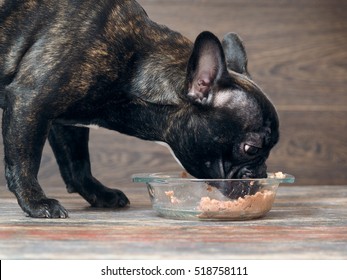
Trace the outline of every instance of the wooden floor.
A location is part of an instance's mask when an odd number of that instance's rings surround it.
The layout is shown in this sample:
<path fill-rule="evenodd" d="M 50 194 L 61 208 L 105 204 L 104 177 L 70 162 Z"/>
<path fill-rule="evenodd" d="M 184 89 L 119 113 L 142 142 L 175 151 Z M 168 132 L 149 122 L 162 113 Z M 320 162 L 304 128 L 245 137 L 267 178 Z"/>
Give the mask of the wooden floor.
<path fill-rule="evenodd" d="M 168 220 L 156 216 L 150 206 L 145 186 L 132 184 L 129 177 L 134 173 L 179 170 L 179 166 L 164 147 L 102 129 L 92 131 L 90 140 L 91 156 L 94 175 L 107 186 L 122 189 L 130 197 L 131 205 L 127 210 L 111 210 L 105 211 L 92 209 L 78 196 L 66 193 L 50 148 L 46 146 L 43 155 L 39 177 L 40 182 L 48 196 L 59 199 L 70 212 L 70 218 L 65 220 L 38 220 L 25 217 L 11 193 L 6 188 L 2 162 L 0 162 L 0 259 L 49 259 L 53 258 L 86 259 L 194 258 L 273 259 L 281 258 L 304 259 L 347 259 L 347 90 L 347 2 L 336 0 L 279 1 L 271 0 L 252 1 L 248 0 L 139 0 L 153 19 L 181 32 L 193 40 L 200 31 L 209 30 L 221 37 L 229 31 L 238 32 L 244 40 L 249 54 L 249 68 L 254 79 L 268 94 L 277 108 L 281 119 L 281 141 L 271 155 L 268 166 L 271 171 L 281 170 L 294 175 L 297 179 L 295 185 L 280 188 L 273 210 L 263 219 L 245 222 L 195 222 Z M 0 138 L 0 157 L 3 158 L 2 139 Z"/>
<path fill-rule="evenodd" d="M 239 222 L 182 221 L 165 219 L 157 216 L 151 208 L 145 187 L 126 183 L 124 188 L 131 201 L 131 206 L 124 210 L 99 210 L 89 208 L 81 198 L 55 190 L 50 190 L 51 195 L 59 199 L 70 212 L 70 218 L 62 220 L 33 219 L 24 216 L 12 196 L 0 189 L 0 259 L 200 259 L 347 259 L 347 186 L 301 187 L 286 186 L 280 188 L 273 208 L 263 219 Z"/>

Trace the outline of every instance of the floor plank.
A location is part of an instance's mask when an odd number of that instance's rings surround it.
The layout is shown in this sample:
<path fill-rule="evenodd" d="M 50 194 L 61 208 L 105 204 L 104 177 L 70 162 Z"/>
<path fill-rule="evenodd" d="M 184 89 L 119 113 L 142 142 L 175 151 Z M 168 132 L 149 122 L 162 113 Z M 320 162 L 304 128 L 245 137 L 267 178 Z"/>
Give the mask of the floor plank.
<path fill-rule="evenodd" d="M 210 222 L 173 220 L 161 218 L 151 209 L 147 191 L 144 187 L 131 184 L 124 188 L 132 203 L 127 210 L 98 210 L 90 208 L 78 196 L 65 194 L 53 189 L 52 193 L 70 210 L 70 218 L 61 220 L 34 219 L 25 217 L 14 200 L 0 189 L 0 259 L 211 259 L 347 259 L 347 186 L 301 187 L 280 187 L 273 209 L 263 219 L 239 222 Z"/>

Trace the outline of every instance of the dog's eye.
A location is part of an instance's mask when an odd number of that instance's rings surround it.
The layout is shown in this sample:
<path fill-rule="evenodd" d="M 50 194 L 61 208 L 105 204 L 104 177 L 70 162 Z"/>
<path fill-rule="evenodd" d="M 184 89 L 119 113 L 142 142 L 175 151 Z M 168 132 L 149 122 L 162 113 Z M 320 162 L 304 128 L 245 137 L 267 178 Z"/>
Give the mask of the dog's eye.
<path fill-rule="evenodd" d="M 244 147 L 244 151 L 249 155 L 255 155 L 259 152 L 260 148 L 247 144 L 245 144 Z"/>

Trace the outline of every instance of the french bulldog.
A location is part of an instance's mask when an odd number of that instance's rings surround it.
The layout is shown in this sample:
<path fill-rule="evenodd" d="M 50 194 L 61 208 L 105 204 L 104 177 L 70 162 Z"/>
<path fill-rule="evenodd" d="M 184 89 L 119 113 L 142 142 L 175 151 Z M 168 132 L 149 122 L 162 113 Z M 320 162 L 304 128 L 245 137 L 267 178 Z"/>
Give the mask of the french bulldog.
<path fill-rule="evenodd" d="M 68 218 L 68 212 L 58 201 L 47 197 L 38 182 L 38 174 L 44 142 L 48 139 L 56 158 L 63 179 L 69 192 L 77 192 L 94 207 L 124 207 L 130 203 L 122 191 L 106 187 L 92 176 L 88 147 L 89 125 L 99 126 L 143 139 L 166 143 L 187 172 L 198 178 L 243 178 L 266 177 L 266 160 L 270 151 L 279 140 L 279 122 L 275 108 L 264 93 L 252 80 L 247 68 L 247 55 L 241 39 L 234 33 L 227 34 L 221 42 L 213 33 L 205 31 L 198 35 L 194 43 L 180 34 L 150 20 L 143 8 L 134 0 L 40 0 L 15 1 L 5 0 L 0 2 L 0 106 L 3 110 L 2 125 L 5 171 L 8 188 L 14 193 L 20 206 L 28 216 L 40 218 Z"/>

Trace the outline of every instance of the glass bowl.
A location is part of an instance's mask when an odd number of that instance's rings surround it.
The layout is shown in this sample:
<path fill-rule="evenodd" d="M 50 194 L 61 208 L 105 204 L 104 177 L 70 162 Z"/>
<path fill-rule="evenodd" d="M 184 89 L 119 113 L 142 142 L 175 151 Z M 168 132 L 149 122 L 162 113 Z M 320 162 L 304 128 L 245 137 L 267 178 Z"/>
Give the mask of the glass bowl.
<path fill-rule="evenodd" d="M 162 217 L 177 219 L 198 220 L 246 220 L 260 218 L 270 211 L 275 198 L 278 187 L 280 183 L 294 183 L 294 176 L 280 172 L 274 173 L 268 173 L 268 178 L 253 179 L 198 179 L 191 177 L 184 172 L 168 174 L 160 173 L 134 174 L 132 177 L 133 182 L 142 183 L 146 183 L 151 201 L 154 210 Z"/>

